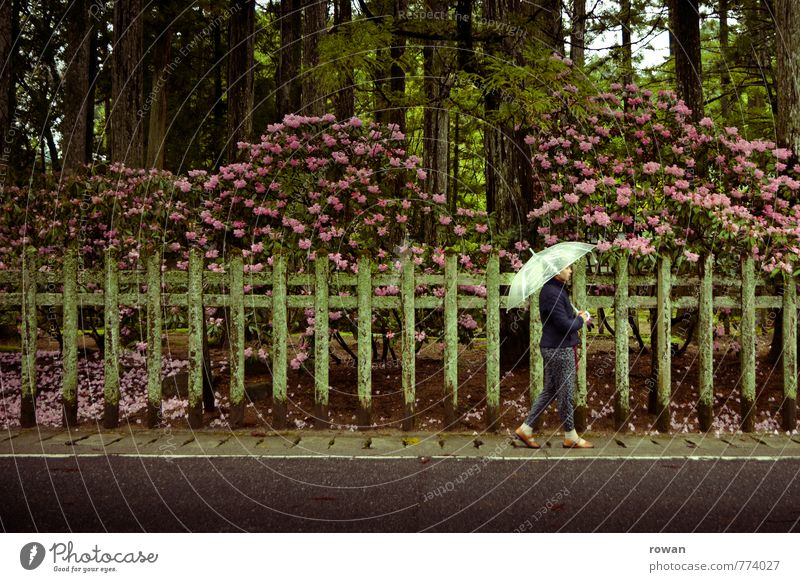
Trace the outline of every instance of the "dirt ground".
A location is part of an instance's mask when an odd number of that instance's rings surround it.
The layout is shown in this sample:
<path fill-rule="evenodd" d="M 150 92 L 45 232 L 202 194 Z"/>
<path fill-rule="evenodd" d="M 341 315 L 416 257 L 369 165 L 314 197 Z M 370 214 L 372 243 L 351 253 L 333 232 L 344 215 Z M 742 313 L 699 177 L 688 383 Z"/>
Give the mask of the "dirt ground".
<path fill-rule="evenodd" d="M 416 362 L 416 429 L 426 431 L 485 431 L 485 353 L 483 341 L 462 347 L 459 357 L 458 419 L 453 426 L 445 426 L 443 398 L 443 370 L 441 345 L 429 343 L 419 352 Z M 613 414 L 615 366 L 613 337 L 593 334 L 589 338 L 587 365 L 587 430 L 591 432 L 615 432 Z M 332 429 L 357 430 L 358 393 L 357 369 L 339 344 L 331 341 L 331 350 L 343 361 L 338 364 L 331 360 L 329 376 L 330 391 L 329 410 Z M 739 355 L 723 337 L 715 353 L 715 430 L 726 432 L 735 431 L 739 420 Z M 389 359 L 386 363 L 374 362 L 372 374 L 373 396 L 372 429 L 399 429 L 404 412 L 400 362 Z M 690 346 L 685 354 L 673 360 L 672 371 L 673 398 L 672 409 L 672 432 L 697 431 L 698 427 L 696 411 L 698 363 L 696 347 Z M 782 396 L 782 370 L 767 363 L 769 336 L 760 336 L 758 340 L 757 389 L 757 430 L 770 431 L 777 427 Z M 528 365 L 509 371 L 501 370 L 499 431 L 512 430 L 523 421 L 530 409 Z M 655 417 L 647 412 L 650 351 L 639 353 L 637 348 L 630 351 L 630 385 L 632 421 L 627 430 L 638 433 L 654 431 Z M 312 415 L 314 400 L 313 362 L 308 359 L 306 369 L 288 369 L 289 428 L 312 428 L 322 426 Z M 229 369 L 227 349 L 212 349 L 211 354 L 222 425 L 228 410 Z M 265 397 L 247 402 L 244 426 L 259 430 L 271 428 L 272 399 L 268 391 Z M 271 384 L 270 366 L 248 363 L 247 386 Z M 163 354 L 179 359 L 186 359 L 186 335 L 170 335 Z M 542 417 L 542 432 L 557 431 L 560 423 L 554 402 Z M 219 413 L 207 416 L 212 426 L 220 426 Z M 39 349 L 57 349 L 49 340 L 41 340 Z M 186 420 L 179 419 L 170 425 L 180 427 Z M 295 357 L 290 340 L 289 359 Z"/>
<path fill-rule="evenodd" d="M 441 348 L 434 344 L 427 345 L 418 355 L 416 362 L 416 427 L 421 430 L 480 431 L 485 429 L 484 417 L 486 388 L 484 343 L 476 343 L 471 346 L 460 346 L 463 351 L 459 356 L 458 421 L 452 426 L 445 426 L 443 398 L 443 366 Z M 615 364 L 613 339 L 608 336 L 590 336 L 587 361 L 587 431 L 615 431 L 613 415 Z M 739 420 L 739 387 L 740 373 L 739 354 L 723 342 L 715 354 L 715 429 L 727 432 L 734 429 Z M 402 370 L 399 362 L 389 359 L 386 363 L 374 362 L 372 373 L 373 397 L 373 429 L 399 428 L 403 414 Z M 353 362 L 339 346 L 332 342 L 332 349 L 342 360 L 341 364 L 331 363 L 329 375 L 331 424 L 336 428 L 355 430 L 358 407 L 357 370 Z M 699 361 L 696 349 L 690 346 L 686 353 L 673 361 L 672 372 L 673 396 L 673 431 L 698 430 L 696 408 L 698 396 L 697 383 Z M 500 398 L 500 430 L 513 429 L 524 420 L 530 408 L 529 389 L 529 370 L 526 364 L 511 371 L 501 371 Z M 758 422 L 761 429 L 771 429 L 773 417 L 777 418 L 782 398 L 782 371 L 765 363 L 770 339 L 762 336 L 758 341 L 757 392 Z M 653 431 L 655 416 L 647 413 L 650 352 L 638 353 L 638 349 L 630 352 L 630 383 L 632 422 L 628 429 L 635 432 Z M 314 396 L 313 363 L 306 361 L 313 367 L 303 370 L 288 370 L 289 423 L 300 428 L 312 427 L 316 424 L 312 413 Z M 245 422 L 251 426 L 262 426 L 271 420 L 272 402 L 270 397 L 248 406 Z M 561 423 L 554 403 L 543 416 L 542 431 L 556 430 Z M 269 372 L 264 366 L 261 373 L 248 373 L 247 383 L 272 382 Z M 218 390 L 226 396 L 229 379 L 226 368 L 219 376 Z M 212 359 L 224 361 L 226 354 L 224 350 L 212 350 Z"/>

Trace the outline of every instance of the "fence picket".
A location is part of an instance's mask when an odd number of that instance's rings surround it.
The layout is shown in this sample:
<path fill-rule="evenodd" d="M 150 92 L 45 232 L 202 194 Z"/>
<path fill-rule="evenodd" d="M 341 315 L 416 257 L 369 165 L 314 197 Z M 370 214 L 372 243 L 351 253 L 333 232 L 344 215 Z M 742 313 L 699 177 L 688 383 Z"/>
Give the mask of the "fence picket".
<path fill-rule="evenodd" d="M 230 315 L 229 349 L 230 371 L 230 382 L 229 397 L 231 405 L 230 414 L 230 426 L 235 427 L 242 426 L 244 419 L 245 393 L 245 363 L 244 358 L 245 336 L 244 289 L 243 260 L 241 249 L 233 248 L 230 252 L 229 277 Z"/>
<path fill-rule="evenodd" d="M 713 368 L 714 364 L 713 357 L 714 332 L 713 325 L 713 272 L 714 258 L 713 254 L 707 254 L 700 265 L 701 271 L 701 279 L 699 293 L 699 320 L 698 324 L 699 376 L 698 418 L 701 431 L 709 431 L 713 424 Z"/>
<path fill-rule="evenodd" d="M 457 298 L 458 288 L 457 284 L 458 274 L 457 255 L 453 253 L 447 253 L 445 258 L 444 305 L 444 342 L 445 346 L 443 355 L 444 377 L 444 398 L 445 426 L 450 427 L 456 420 L 456 413 L 458 405 L 458 332 L 457 325 L 458 309 Z"/>
<path fill-rule="evenodd" d="M 615 400 L 615 423 L 618 431 L 626 430 L 630 415 L 629 361 L 628 304 L 628 254 L 622 254 L 617 261 L 615 275 L 615 294 L 614 299 L 615 321 L 615 377 L 617 386 Z"/>
<path fill-rule="evenodd" d="M 78 315 L 77 285 L 78 257 L 76 244 L 72 242 L 67 249 L 64 257 L 63 270 L 63 330 L 62 334 L 63 350 L 62 425 L 66 428 L 74 427 L 77 423 L 78 352 L 77 347 Z"/>
<path fill-rule="evenodd" d="M 782 428 L 786 431 L 796 430 L 797 426 L 796 404 L 797 394 L 797 311 L 796 282 L 794 278 L 786 275 L 785 279 L 783 299 L 783 381 L 784 385 L 783 390 L 784 399 L 781 416 Z"/>
<path fill-rule="evenodd" d="M 316 428 L 324 428 L 330 425 L 328 412 L 329 396 L 329 388 L 328 384 L 329 374 L 329 300 L 328 276 L 329 268 L 329 259 L 325 253 L 321 253 L 314 262 L 315 267 L 314 306 L 315 317 L 314 322 L 314 370 L 315 402 L 313 414 Z"/>
<path fill-rule="evenodd" d="M 148 402 L 147 423 L 150 428 L 156 427 L 160 422 L 162 415 L 162 382 L 161 378 L 162 342 L 162 328 L 161 273 L 161 256 L 157 249 L 153 249 L 146 257 L 147 272 L 146 276 L 147 284 L 146 300 L 147 306 L 147 379 L 147 398 Z"/>
<path fill-rule="evenodd" d="M 537 291 L 529 297 L 529 331 L 530 338 L 529 371 L 529 395 L 531 407 L 543 390 L 544 378 L 544 364 L 540 346 L 542 334 L 542 323 L 539 311 L 539 300 L 540 292 Z M 542 424 L 541 415 L 535 423 L 534 429 L 538 430 Z"/>
<path fill-rule="evenodd" d="M 499 255 L 493 250 L 488 257 L 486 275 L 486 289 L 487 293 L 486 306 L 486 382 L 487 396 L 486 423 L 487 429 L 496 430 L 498 426 L 500 395 L 500 328 L 499 307 L 500 303 L 499 288 Z"/>
<path fill-rule="evenodd" d="M 119 274 L 117 250 L 113 247 L 106 250 L 105 255 L 104 321 L 104 406 L 103 427 L 109 429 L 117 428 L 119 422 L 119 405 L 120 395 L 119 372 L 120 345 L 119 324 Z"/>
<path fill-rule="evenodd" d="M 36 399 L 36 353 L 38 332 L 36 302 L 36 265 L 35 250 L 31 247 L 26 247 L 23 256 L 21 294 L 22 309 L 21 368 L 21 410 L 20 423 L 23 428 L 28 428 L 36 425 L 35 403 Z"/>
<path fill-rule="evenodd" d="M 358 384 L 359 408 L 358 425 L 365 428 L 371 427 L 372 422 L 372 390 L 371 386 L 372 378 L 372 297 L 373 293 L 371 268 L 373 264 L 368 256 L 360 256 L 358 263 L 358 354 Z"/>
<path fill-rule="evenodd" d="M 202 252 L 195 248 L 191 248 L 189 254 L 187 300 L 188 304 L 188 348 L 189 370 L 188 393 L 188 420 L 190 428 L 198 428 L 202 426 L 202 396 L 204 367 L 203 348 L 203 321 L 205 317 L 203 302 L 203 268 L 204 258 Z"/>
<path fill-rule="evenodd" d="M 754 431 L 755 411 L 755 380 L 756 348 L 755 337 L 756 329 L 755 284 L 754 261 L 751 256 L 747 256 L 742 262 L 741 321 L 740 339 L 741 345 L 740 357 L 741 365 L 741 407 L 742 429 L 745 433 Z"/>
<path fill-rule="evenodd" d="M 286 429 L 287 421 L 287 338 L 288 333 L 287 310 L 287 256 L 279 250 L 274 253 L 273 264 L 272 309 L 273 356 L 272 360 L 273 402 L 273 427 L 278 430 Z"/>
<path fill-rule="evenodd" d="M 574 400 L 575 405 L 574 420 L 576 430 L 581 431 L 587 430 L 587 374 L 586 335 L 584 327 L 584 332 L 579 334 L 577 377 L 577 382 Z M 575 306 L 581 310 L 587 309 L 586 278 L 586 260 L 582 259 L 573 264 L 573 297 Z"/>
<path fill-rule="evenodd" d="M 411 252 L 404 252 L 402 263 L 401 296 L 403 314 L 402 345 L 402 385 L 404 397 L 404 411 L 402 423 L 402 430 L 413 430 L 415 423 L 416 404 L 415 385 L 415 298 L 414 265 Z"/>
<path fill-rule="evenodd" d="M 658 265 L 657 288 L 657 340 L 658 376 L 656 410 L 656 429 L 661 432 L 669 432 L 671 421 L 670 403 L 671 399 L 671 328 L 672 304 L 670 296 L 671 286 L 671 259 L 668 255 L 659 258 Z"/>

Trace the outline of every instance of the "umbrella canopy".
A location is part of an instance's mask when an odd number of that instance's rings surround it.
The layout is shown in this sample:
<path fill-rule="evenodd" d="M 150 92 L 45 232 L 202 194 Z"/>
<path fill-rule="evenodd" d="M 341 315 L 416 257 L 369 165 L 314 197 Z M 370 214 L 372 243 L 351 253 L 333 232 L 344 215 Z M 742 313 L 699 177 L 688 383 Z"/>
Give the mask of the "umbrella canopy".
<path fill-rule="evenodd" d="M 523 306 L 526 299 L 541 288 L 549 280 L 596 247 L 592 244 L 577 242 L 562 242 L 547 248 L 538 253 L 531 251 L 533 255 L 523 267 L 517 272 L 510 285 L 507 297 L 507 310 Z"/>

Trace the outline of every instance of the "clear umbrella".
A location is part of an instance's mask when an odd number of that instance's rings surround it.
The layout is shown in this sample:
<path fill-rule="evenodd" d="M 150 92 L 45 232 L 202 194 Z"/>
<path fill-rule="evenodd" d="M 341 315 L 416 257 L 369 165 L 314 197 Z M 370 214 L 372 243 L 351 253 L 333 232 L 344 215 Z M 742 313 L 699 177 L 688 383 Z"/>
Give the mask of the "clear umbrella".
<path fill-rule="evenodd" d="M 547 248 L 538 253 L 531 251 L 533 255 L 523 267 L 517 272 L 510 285 L 507 297 L 507 310 L 523 306 L 529 296 L 539 290 L 542 286 L 565 268 L 573 263 L 595 248 L 594 244 L 575 242 L 562 242 Z"/>

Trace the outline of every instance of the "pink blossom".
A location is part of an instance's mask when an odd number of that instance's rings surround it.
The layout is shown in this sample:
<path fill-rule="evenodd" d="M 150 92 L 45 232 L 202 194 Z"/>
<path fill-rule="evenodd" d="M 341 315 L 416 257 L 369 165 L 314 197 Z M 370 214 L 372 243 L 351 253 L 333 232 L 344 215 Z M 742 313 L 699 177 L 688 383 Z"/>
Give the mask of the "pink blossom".
<path fill-rule="evenodd" d="M 643 173 L 650 175 L 655 174 L 662 166 L 657 162 L 648 162 L 643 165 Z"/>

